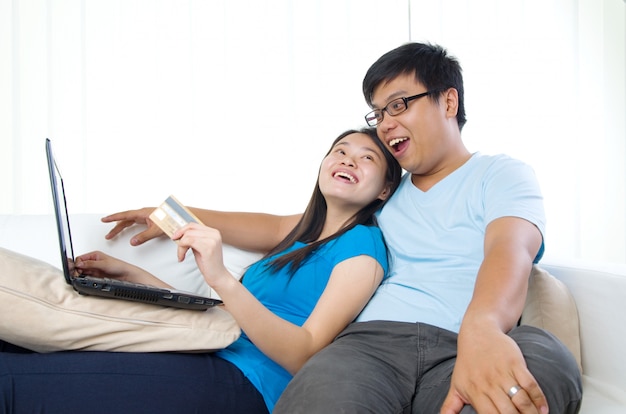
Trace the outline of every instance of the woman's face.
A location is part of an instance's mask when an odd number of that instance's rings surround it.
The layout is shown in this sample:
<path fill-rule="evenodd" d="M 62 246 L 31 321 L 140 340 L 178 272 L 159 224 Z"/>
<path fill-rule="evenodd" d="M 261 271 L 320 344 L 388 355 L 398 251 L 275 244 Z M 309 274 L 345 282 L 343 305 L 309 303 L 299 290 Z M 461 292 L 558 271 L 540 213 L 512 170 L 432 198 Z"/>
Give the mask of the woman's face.
<path fill-rule="evenodd" d="M 329 153 L 322 161 L 319 178 L 319 187 L 329 207 L 334 203 L 353 209 L 359 210 L 377 198 L 386 199 L 390 191 L 386 179 L 387 163 L 382 152 L 367 134 L 360 133 L 352 133 L 338 141 L 331 149 Z"/>

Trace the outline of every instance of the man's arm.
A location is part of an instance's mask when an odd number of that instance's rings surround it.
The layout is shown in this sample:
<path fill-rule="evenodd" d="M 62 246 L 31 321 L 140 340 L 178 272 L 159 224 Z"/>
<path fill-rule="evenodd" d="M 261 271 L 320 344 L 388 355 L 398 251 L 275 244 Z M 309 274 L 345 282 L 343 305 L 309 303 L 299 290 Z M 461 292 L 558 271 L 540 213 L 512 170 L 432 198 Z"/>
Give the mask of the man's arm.
<path fill-rule="evenodd" d="M 206 225 L 220 231 L 223 242 L 247 250 L 259 252 L 266 252 L 278 244 L 296 225 L 301 215 L 280 216 L 261 213 L 227 212 L 194 208 L 189 209 Z M 134 235 L 131 239 L 131 244 L 137 246 L 164 234 L 159 227 L 149 220 L 149 216 L 154 210 L 153 206 L 140 209 L 117 212 L 101 219 L 106 223 L 116 223 L 105 237 L 108 239 L 112 239 L 125 229 L 138 224 L 147 226 L 146 229 Z"/>
<path fill-rule="evenodd" d="M 220 231 L 223 242 L 246 250 L 261 252 L 267 252 L 283 240 L 299 221 L 301 215 L 280 216 L 262 213 L 228 212 L 190 208 L 193 213 L 206 225 Z"/>
<path fill-rule="evenodd" d="M 524 306 L 532 264 L 542 242 L 541 232 L 531 223 L 521 218 L 505 217 L 493 221 L 488 225 L 485 237 L 485 257 L 478 274 L 472 299 L 464 316 L 459 333 L 457 359 L 453 373 L 450 391 L 442 408 L 442 413 L 458 413 L 464 404 L 470 404 L 479 412 L 511 412 L 532 413 L 547 412 L 547 402 L 538 384 L 527 368 L 519 347 L 506 333 L 516 325 Z M 508 390 L 517 384 L 523 388 L 513 399 L 507 395 Z"/>

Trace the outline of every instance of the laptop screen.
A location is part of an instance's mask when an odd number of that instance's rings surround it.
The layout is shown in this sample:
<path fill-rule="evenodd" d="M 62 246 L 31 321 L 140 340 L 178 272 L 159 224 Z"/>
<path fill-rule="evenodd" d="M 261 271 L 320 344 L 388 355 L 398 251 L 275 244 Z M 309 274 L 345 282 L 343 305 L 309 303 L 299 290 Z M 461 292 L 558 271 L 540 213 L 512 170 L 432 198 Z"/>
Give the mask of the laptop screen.
<path fill-rule="evenodd" d="M 67 282 L 71 283 L 71 277 L 78 276 L 74 266 L 74 255 L 70 230 L 69 225 L 69 216 L 67 210 L 66 200 L 64 186 L 62 177 L 53 156 L 50 139 L 46 139 L 46 150 L 53 200 L 55 211 L 59 241 L 61 252 L 63 271 Z"/>

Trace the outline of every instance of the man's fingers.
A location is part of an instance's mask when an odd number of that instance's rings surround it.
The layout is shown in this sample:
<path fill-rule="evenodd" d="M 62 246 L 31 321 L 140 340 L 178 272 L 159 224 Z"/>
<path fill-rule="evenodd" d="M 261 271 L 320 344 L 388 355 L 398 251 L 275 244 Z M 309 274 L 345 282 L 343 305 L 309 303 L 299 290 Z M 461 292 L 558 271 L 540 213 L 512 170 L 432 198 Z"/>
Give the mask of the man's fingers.
<path fill-rule="evenodd" d="M 131 226 L 135 224 L 135 222 L 131 220 L 121 220 L 123 221 L 118 221 L 116 224 L 105 236 L 106 239 L 109 240 L 115 237 L 119 234 L 126 228 Z M 104 222 L 104 219 L 101 220 Z"/>
<path fill-rule="evenodd" d="M 540 414 L 548 414 L 548 403 L 546 397 L 537 383 L 534 378 L 530 381 L 521 386 L 522 390 L 524 391 L 525 397 L 525 401 L 530 401 Z M 515 396 L 511 398 L 516 403 Z M 518 394 L 522 394 L 521 390 Z"/>
<path fill-rule="evenodd" d="M 158 237 L 163 234 L 161 230 L 156 226 L 152 226 L 141 232 L 135 235 L 131 238 L 130 243 L 133 246 L 138 246 L 154 238 Z"/>
<path fill-rule="evenodd" d="M 132 238 L 131 236 L 130 242 L 131 246 L 139 246 L 152 239 L 155 237 L 154 232 L 154 230 L 150 229 L 143 231 L 140 233 L 135 234 Z"/>
<path fill-rule="evenodd" d="M 461 398 L 457 394 L 450 390 L 443 404 L 441 409 L 440 414 L 455 414 L 459 413 L 465 404 Z"/>
<path fill-rule="evenodd" d="M 105 239 L 109 240 L 114 238 L 115 237 L 122 231 L 124 227 L 121 227 L 118 222 L 118 224 L 105 235 Z"/>

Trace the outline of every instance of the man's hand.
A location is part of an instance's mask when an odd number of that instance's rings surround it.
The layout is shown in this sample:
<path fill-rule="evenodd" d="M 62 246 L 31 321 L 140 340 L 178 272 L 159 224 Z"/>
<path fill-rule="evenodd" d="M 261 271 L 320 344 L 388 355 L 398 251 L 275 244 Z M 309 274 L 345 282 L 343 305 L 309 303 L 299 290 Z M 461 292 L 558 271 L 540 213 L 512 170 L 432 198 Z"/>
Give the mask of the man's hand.
<path fill-rule="evenodd" d="M 147 229 L 134 235 L 130 240 L 130 244 L 134 246 L 140 245 L 151 239 L 164 235 L 163 231 L 150 220 L 149 216 L 154 210 L 154 208 L 148 207 L 136 210 L 130 210 L 113 214 L 102 218 L 102 222 L 107 223 L 116 223 L 114 227 L 105 237 L 108 240 L 113 239 L 115 237 L 125 229 L 134 225 L 139 224 L 147 226 Z"/>
<path fill-rule="evenodd" d="M 441 414 L 455 414 L 460 412 L 464 405 L 469 404 L 479 413 L 513 413 L 544 414 L 548 413 L 548 405 L 545 397 L 537 382 L 527 368 L 520 349 L 512 339 L 498 330 L 477 330 L 469 334 L 459 334 L 458 354 L 452 377 L 450 390 L 441 409 Z M 515 386 L 522 388 L 511 397 L 508 393 Z"/>

